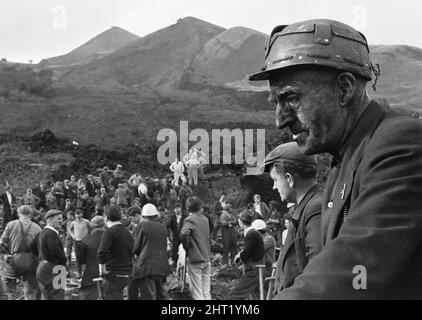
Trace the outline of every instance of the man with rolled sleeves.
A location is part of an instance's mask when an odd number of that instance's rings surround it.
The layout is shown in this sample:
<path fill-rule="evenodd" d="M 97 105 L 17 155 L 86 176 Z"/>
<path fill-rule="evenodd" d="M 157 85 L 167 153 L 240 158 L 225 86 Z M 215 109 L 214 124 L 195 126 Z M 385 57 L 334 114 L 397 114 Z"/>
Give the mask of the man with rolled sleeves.
<path fill-rule="evenodd" d="M 66 263 L 67 261 L 62 242 L 59 235 L 59 230 L 61 227 L 63 220 L 63 212 L 58 210 L 51 210 L 47 212 L 45 217 L 47 225 L 40 234 L 37 243 L 38 256 L 40 261 L 37 269 L 36 276 L 42 295 L 42 300 L 64 300 L 64 289 L 62 286 L 58 286 L 59 281 L 54 281 L 54 277 L 59 276 L 60 271 L 66 270 Z M 61 268 L 57 268 L 58 265 Z"/>
<path fill-rule="evenodd" d="M 322 251 L 308 263 L 301 276 L 296 278 L 292 286 L 280 292 L 276 299 L 420 299 L 422 292 L 422 124 L 419 120 L 400 114 L 370 98 L 366 89 L 367 84 L 372 78 L 371 71 L 378 75 L 370 60 L 368 44 L 363 34 L 340 22 L 325 19 L 305 21 L 274 28 L 268 40 L 265 57 L 265 65 L 259 73 L 250 76 L 249 80 L 268 80 L 270 87 L 270 101 L 276 105 L 276 124 L 281 129 L 289 127 L 302 153 L 309 155 L 327 152 L 333 156 L 332 171 L 325 187 L 322 211 Z"/>

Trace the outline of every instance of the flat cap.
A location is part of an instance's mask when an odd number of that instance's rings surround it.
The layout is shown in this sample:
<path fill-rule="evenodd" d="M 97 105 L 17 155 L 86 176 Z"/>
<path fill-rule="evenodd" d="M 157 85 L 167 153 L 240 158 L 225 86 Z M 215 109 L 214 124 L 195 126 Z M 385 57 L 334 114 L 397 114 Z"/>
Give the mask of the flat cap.
<path fill-rule="evenodd" d="M 52 217 L 56 216 L 57 215 L 63 215 L 64 213 L 62 211 L 53 209 L 51 210 L 50 210 L 46 213 L 45 218 L 47 220 Z"/>
<path fill-rule="evenodd" d="M 299 147 L 296 142 L 288 142 L 290 143 L 285 143 L 278 146 L 270 152 L 268 154 L 265 158 L 264 162 L 260 166 L 261 171 L 265 172 L 269 172 L 271 168 L 275 163 L 282 162 L 294 164 L 298 164 L 304 167 L 315 168 L 316 166 L 316 160 L 315 156 L 311 156 L 305 155 L 299 151 Z"/>
<path fill-rule="evenodd" d="M 28 216 L 29 215 L 32 213 L 32 209 L 30 205 L 24 205 L 20 206 L 17 210 L 19 214 L 26 215 Z"/>

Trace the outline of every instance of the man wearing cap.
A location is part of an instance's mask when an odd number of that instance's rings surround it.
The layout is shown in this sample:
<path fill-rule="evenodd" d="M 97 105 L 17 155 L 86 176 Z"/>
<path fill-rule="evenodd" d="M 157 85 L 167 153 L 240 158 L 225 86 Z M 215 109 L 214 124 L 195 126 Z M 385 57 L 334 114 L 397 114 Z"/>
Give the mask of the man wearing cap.
<path fill-rule="evenodd" d="M 190 216 L 186 218 L 181 231 L 180 236 L 184 249 L 186 250 L 188 271 L 190 279 L 191 291 L 192 298 L 195 300 L 211 300 L 210 287 L 211 276 L 210 243 L 210 233 L 209 220 L 203 213 L 202 202 L 198 197 L 192 196 L 187 199 L 186 204 L 187 211 L 189 212 Z"/>
<path fill-rule="evenodd" d="M 240 214 L 238 220 L 240 226 L 244 233 L 244 248 L 235 258 L 235 264 L 242 262 L 243 266 L 244 272 L 230 293 L 228 299 L 239 300 L 245 300 L 251 295 L 252 299 L 259 299 L 259 271 L 256 266 L 264 263 L 264 259 L 265 253 L 263 240 L 260 234 L 251 225 L 253 220 L 253 216 L 249 210 L 245 209 Z"/>
<path fill-rule="evenodd" d="M 123 289 L 129 284 L 132 271 L 133 250 L 134 246 L 133 239 L 129 231 L 122 225 L 121 220 L 122 216 L 120 207 L 115 205 L 111 205 L 108 211 L 107 218 L 107 228 L 101 239 L 97 254 L 99 265 L 100 275 L 104 278 L 103 282 L 104 296 L 104 300 L 123 300 Z"/>
<path fill-rule="evenodd" d="M 221 204 L 222 208 L 222 212 L 220 218 L 220 223 L 223 245 L 223 256 L 222 261 L 223 265 L 227 265 L 229 261 L 229 254 L 230 256 L 230 265 L 234 265 L 234 259 L 237 253 L 237 237 L 235 227 L 237 224 L 237 220 L 231 212 L 231 204 L 225 201 Z"/>
<path fill-rule="evenodd" d="M 379 74 L 370 61 L 368 45 L 365 36 L 346 24 L 330 20 L 311 20 L 274 28 L 267 45 L 264 66 L 261 72 L 251 76 L 249 80 L 268 80 L 270 88 L 270 101 L 276 105 L 276 124 L 281 129 L 289 127 L 302 153 L 310 155 L 327 152 L 333 156 L 332 171 L 325 188 L 322 211 L 322 251 L 307 266 L 302 275 L 296 278 L 293 286 L 279 293 L 277 299 L 367 299 L 421 298 L 422 294 L 422 226 L 421 222 L 422 210 L 422 123 L 416 119 L 399 114 L 386 106 L 382 106 L 368 96 L 366 87 L 371 78 L 371 70 L 377 78 Z"/>
<path fill-rule="evenodd" d="M 16 279 L 23 276 L 24 293 L 27 300 L 36 300 L 39 292 L 36 276 L 36 269 L 38 262 L 36 256 L 29 252 L 29 244 L 41 232 L 41 228 L 35 223 L 31 221 L 30 216 L 32 212 L 32 208 L 28 205 L 22 205 L 18 210 L 19 220 L 15 220 L 8 223 L 1 237 L 0 242 L 0 247 L 10 254 L 1 272 L 2 279 L 8 296 L 8 300 L 14 300 L 17 298 L 16 291 Z M 28 273 L 23 273 L 13 262 L 18 256 L 22 257 L 27 256 L 25 264 L 28 266 Z"/>
<path fill-rule="evenodd" d="M 59 230 L 61 227 L 63 220 L 63 212 L 58 210 L 50 210 L 46 213 L 45 217 L 47 224 L 43 231 L 40 234 L 37 243 L 37 248 L 39 260 L 40 262 L 37 269 L 36 276 L 42 295 L 42 300 L 64 300 L 64 289 L 60 286 L 54 285 L 54 279 L 58 274 L 55 267 L 60 265 L 64 270 L 66 267 L 66 261 L 67 261 L 62 242 L 59 235 Z"/>
<path fill-rule="evenodd" d="M 264 161 L 263 167 L 265 172 L 269 172 L 271 177 L 274 181 L 273 189 L 278 191 L 281 201 L 298 204 L 292 214 L 292 222 L 289 226 L 285 243 L 279 257 L 277 271 L 278 289 L 290 287 L 297 276 L 302 273 L 309 260 L 318 254 L 321 249 L 321 224 L 322 190 L 317 183 L 316 176 L 316 160 L 314 156 L 307 156 L 301 153 L 296 142 L 290 142 L 278 146 L 267 155 Z"/>
<path fill-rule="evenodd" d="M 167 249 L 167 228 L 159 221 L 159 214 L 155 206 L 149 203 L 143 207 L 142 212 L 143 221 L 139 223 L 134 233 L 135 240 L 134 249 L 134 253 L 136 257 L 133 279 L 130 284 L 128 291 L 130 300 L 139 300 L 139 293 L 142 300 L 162 300 L 166 298 L 164 293 L 163 286 L 170 271 L 168 262 Z"/>
<path fill-rule="evenodd" d="M 97 253 L 101 239 L 105 229 L 105 224 L 103 216 L 96 216 L 90 220 L 90 224 L 92 229 L 90 234 L 83 239 L 79 249 L 79 263 L 86 266 L 83 273 L 79 295 L 80 300 L 98 300 L 98 292 L 96 284 L 92 280 L 99 277 L 99 273 Z"/>

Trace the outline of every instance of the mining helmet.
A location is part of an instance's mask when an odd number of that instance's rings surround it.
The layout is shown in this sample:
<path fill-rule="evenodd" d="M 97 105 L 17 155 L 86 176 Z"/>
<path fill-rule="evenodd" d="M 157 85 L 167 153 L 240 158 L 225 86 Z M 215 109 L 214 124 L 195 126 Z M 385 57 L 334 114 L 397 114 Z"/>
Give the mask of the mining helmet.
<path fill-rule="evenodd" d="M 249 81 L 254 81 L 269 80 L 269 74 L 273 71 L 292 67 L 312 65 L 321 66 L 337 69 L 343 71 L 348 71 L 369 81 L 373 78 L 371 77 L 372 65 L 370 60 L 368 43 L 364 35 L 351 27 L 338 21 L 323 19 L 316 19 L 296 23 L 289 25 L 281 25 L 274 28 L 267 40 L 265 51 L 265 64 L 261 69 L 261 71 L 249 76 Z"/>

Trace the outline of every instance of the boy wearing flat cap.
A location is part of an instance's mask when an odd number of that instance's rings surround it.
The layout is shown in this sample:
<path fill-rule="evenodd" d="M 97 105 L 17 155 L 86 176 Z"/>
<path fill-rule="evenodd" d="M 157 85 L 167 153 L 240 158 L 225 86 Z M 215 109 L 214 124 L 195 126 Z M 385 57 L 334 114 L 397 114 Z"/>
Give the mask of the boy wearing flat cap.
<path fill-rule="evenodd" d="M 276 282 L 277 290 L 282 290 L 292 286 L 296 277 L 302 273 L 309 260 L 319 253 L 321 249 L 321 226 L 322 190 L 318 185 L 316 179 L 316 161 L 314 156 L 308 156 L 301 153 L 296 142 L 290 142 L 278 146 L 267 155 L 262 166 L 265 172 L 269 172 L 271 177 L 274 181 L 273 189 L 278 190 L 281 200 L 297 204 L 292 216 L 292 221 L 289 225 L 286 240 L 277 263 Z"/>

